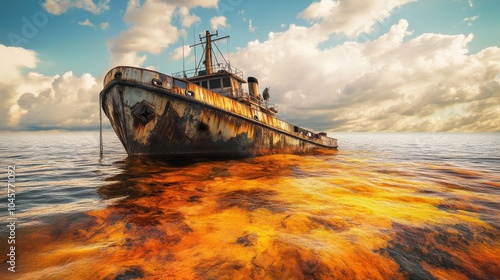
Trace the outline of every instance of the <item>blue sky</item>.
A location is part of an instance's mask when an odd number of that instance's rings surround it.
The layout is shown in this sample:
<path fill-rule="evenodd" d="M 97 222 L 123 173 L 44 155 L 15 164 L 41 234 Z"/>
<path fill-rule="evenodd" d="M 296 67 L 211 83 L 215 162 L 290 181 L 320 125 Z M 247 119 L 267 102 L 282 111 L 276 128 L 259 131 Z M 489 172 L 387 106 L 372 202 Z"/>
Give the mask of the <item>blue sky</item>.
<path fill-rule="evenodd" d="M 16 45 L 37 51 L 40 61 L 35 70 L 48 75 L 53 75 L 71 70 L 76 74 L 90 73 L 94 75 L 98 75 L 109 68 L 109 59 L 107 45 L 107 41 L 111 38 L 117 37 L 127 26 L 122 19 L 129 3 L 125 1 L 109 1 L 109 9 L 99 14 L 94 14 L 89 11 L 74 8 L 60 15 L 52 15 L 43 7 L 44 2 L 30 1 L 21 2 L 14 0 L 0 1 L 0 8 L 6 16 L 1 19 L 2 23 L 0 43 L 6 45 Z M 188 34 L 185 39 L 186 44 L 193 44 L 193 29 L 197 38 L 198 34 L 210 28 L 210 18 L 223 15 L 227 17 L 228 26 L 221 29 L 221 35 L 231 35 L 231 51 L 235 51 L 237 47 L 243 47 L 251 40 L 259 39 L 264 40 L 269 32 L 283 30 L 282 24 L 288 25 L 297 21 L 306 24 L 306 20 L 297 20 L 297 13 L 307 7 L 309 2 L 287 1 L 275 1 L 270 4 L 266 1 L 221 1 L 221 8 L 194 7 L 191 12 L 200 17 L 200 22 L 185 30 Z M 169 60 L 168 52 L 182 45 L 182 40 L 180 39 L 159 55 L 149 55 L 148 62 L 164 71 L 172 70 L 177 72 L 178 68 L 170 66 L 183 67 L 178 62 Z M 31 38 L 23 37 L 23 28 L 26 24 L 23 18 L 34 24 L 33 17 L 43 13 L 48 18 L 47 23 L 40 27 L 34 26 L 37 30 L 36 35 Z M 248 28 L 250 18 L 254 24 L 261 24 L 254 32 L 250 32 Z M 177 17 L 173 22 L 178 28 L 182 28 L 181 21 Z M 95 26 L 79 25 L 87 19 Z M 104 30 L 98 25 L 108 22 L 110 26 Z M 23 39 L 17 40 L 17 35 Z M 226 44 L 223 49 L 227 51 Z M 39 16 L 41 20 L 45 16 Z"/>
<path fill-rule="evenodd" d="M 168 74 L 182 70 L 182 59 L 174 58 L 183 45 L 193 44 L 193 35 L 216 28 L 221 35 L 230 35 L 232 40 L 220 44 L 221 49 L 230 54 L 232 64 L 271 87 L 274 101 L 280 106 L 280 118 L 317 130 L 336 131 L 500 131 L 500 49 L 500 5 L 494 0 L 374 0 L 370 2 L 358 0 L 282 1 L 214 0 L 133 0 L 129 1 L 107 0 L 50 0 L 28 1 L 5 0 L 0 2 L 0 58 L 5 61 L 0 82 L 2 130 L 51 129 L 92 129 L 98 126 L 98 109 L 96 97 L 102 86 L 102 77 L 111 67 L 122 64 L 151 68 Z M 193 68 L 193 53 L 185 47 L 187 68 Z"/>

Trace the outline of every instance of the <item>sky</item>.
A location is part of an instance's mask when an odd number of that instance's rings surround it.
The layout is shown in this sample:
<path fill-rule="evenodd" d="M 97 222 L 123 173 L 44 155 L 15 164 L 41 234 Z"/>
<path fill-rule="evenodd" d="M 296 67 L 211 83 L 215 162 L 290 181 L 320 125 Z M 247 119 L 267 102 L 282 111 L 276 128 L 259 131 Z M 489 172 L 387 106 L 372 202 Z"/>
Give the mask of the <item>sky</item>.
<path fill-rule="evenodd" d="M 0 130 L 86 130 L 99 128 L 99 112 L 98 97 L 105 73 L 119 64 L 147 68 L 168 74 L 181 71 L 183 66 L 183 48 L 186 69 L 194 68 L 194 50 L 188 46 L 198 41 L 198 34 L 218 30 L 220 36 L 230 35 L 230 39 L 218 41 L 218 46 L 232 65 L 242 70 L 244 75 L 258 78 L 261 89 L 270 87 L 271 101 L 279 106 L 278 118 L 316 131 L 405 132 L 415 131 L 478 132 L 500 131 L 500 6 L 497 0 L 318 0 L 314 1 L 212 0 L 1 0 L 0 5 Z"/>

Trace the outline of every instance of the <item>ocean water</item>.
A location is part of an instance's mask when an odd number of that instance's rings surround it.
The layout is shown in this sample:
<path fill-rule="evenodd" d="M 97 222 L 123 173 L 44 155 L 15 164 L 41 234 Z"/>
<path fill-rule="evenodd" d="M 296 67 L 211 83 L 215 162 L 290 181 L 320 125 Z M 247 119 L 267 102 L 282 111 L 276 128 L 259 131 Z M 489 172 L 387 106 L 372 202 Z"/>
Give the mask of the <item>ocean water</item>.
<path fill-rule="evenodd" d="M 277 155 L 235 160 L 173 163 L 150 159 L 129 159 L 114 132 L 104 131 L 104 158 L 99 158 L 99 132 L 32 132 L 0 133 L 0 162 L 3 171 L 0 192 L 0 279 L 499 279 L 500 271 L 500 133 L 336 133 L 339 143 L 339 151 L 321 151 L 312 155 Z M 7 192 L 8 166 L 15 166 L 15 210 L 9 214 Z M 14 232 L 7 226 L 15 220 L 15 272 L 11 272 L 9 236 Z"/>

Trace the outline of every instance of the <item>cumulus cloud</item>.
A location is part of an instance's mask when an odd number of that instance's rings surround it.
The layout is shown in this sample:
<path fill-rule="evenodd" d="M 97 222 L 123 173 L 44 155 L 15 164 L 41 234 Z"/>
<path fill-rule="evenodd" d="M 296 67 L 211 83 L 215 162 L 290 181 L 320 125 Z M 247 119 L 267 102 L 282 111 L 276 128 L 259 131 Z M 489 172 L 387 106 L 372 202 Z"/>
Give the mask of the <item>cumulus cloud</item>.
<path fill-rule="evenodd" d="M 207 8 L 213 7 L 217 7 L 217 0 L 204 1 L 200 0 L 146 0 L 142 2 L 138 0 L 130 0 L 125 13 L 124 20 L 129 27 L 128 29 L 121 32 L 118 38 L 114 38 L 108 41 L 108 46 L 110 54 L 110 60 L 111 66 L 121 65 L 142 66 L 147 58 L 145 53 L 158 54 L 177 41 L 182 32 L 171 22 L 176 15 L 180 15 L 183 27 L 188 27 L 199 20 L 198 16 L 189 14 L 189 9 L 195 7 L 199 6 Z"/>
<path fill-rule="evenodd" d="M 2 63 L 2 67 L 0 67 L 0 83 L 5 84 L 9 84 L 13 83 L 21 78 L 23 68 L 32 68 L 36 67 L 37 59 L 36 53 L 34 51 L 25 49 L 21 47 L 11 47 L 0 44 L 0 56 Z"/>
<path fill-rule="evenodd" d="M 191 49 L 188 44 L 177 48 L 172 52 L 170 54 L 171 59 L 175 60 L 179 60 L 183 58 L 183 57 L 187 57 L 190 55 Z"/>
<path fill-rule="evenodd" d="M 371 1 L 359 0 L 320 0 L 319 2 L 315 2 L 310 5 L 303 11 L 299 15 L 299 17 L 310 20 L 318 20 L 319 27 L 329 34 L 334 32 L 346 34 L 348 36 L 355 36 L 364 33 L 368 33 L 372 31 L 375 24 L 387 18 L 397 8 L 408 3 L 416 1 L 417 0 L 375 0 Z"/>
<path fill-rule="evenodd" d="M 110 0 L 100 0 L 96 3 L 92 0 L 45 0 L 43 5 L 47 12 L 55 15 L 59 15 L 66 12 L 72 8 L 82 9 L 90 12 L 94 14 L 99 14 L 104 11 L 109 10 L 109 4 Z"/>
<path fill-rule="evenodd" d="M 91 23 L 89 19 L 85 19 L 84 21 L 80 22 L 77 23 L 80 25 L 85 26 L 94 27 L 94 24 Z"/>
<path fill-rule="evenodd" d="M 0 102 L 0 118 L 1 124 L 0 129 L 5 130 L 34 129 L 63 128 L 81 128 L 96 127 L 99 119 L 98 100 L 97 96 L 101 88 L 96 79 L 89 74 L 85 74 L 80 77 L 75 77 L 72 72 L 68 72 L 63 75 L 48 76 L 33 72 L 24 73 L 25 68 L 35 68 L 37 61 L 35 52 L 21 48 L 7 47 L 0 44 L 0 58 L 3 62 L 3 66 L 0 71 L 0 91 L 2 98 Z"/>
<path fill-rule="evenodd" d="M 179 8 L 179 13 L 181 17 L 183 27 L 189 27 L 195 23 L 198 22 L 202 21 L 201 20 L 198 16 L 194 15 L 192 15 L 189 13 L 189 9 L 186 7 L 184 6 Z"/>
<path fill-rule="evenodd" d="M 111 58 L 111 66 L 119 65 L 142 66 L 147 57 L 146 55 L 140 55 L 139 52 L 148 52 L 154 54 L 158 54 L 174 42 L 178 40 L 179 32 L 176 27 L 172 25 L 172 18 L 177 7 L 162 1 L 156 1 L 152 0 L 146 1 L 141 5 L 140 1 L 136 0 L 130 0 L 123 20 L 130 26 L 127 30 L 122 31 L 118 38 L 115 38 L 108 41 L 108 46 Z"/>
<path fill-rule="evenodd" d="M 10 47 L 0 44 L 0 59 L 2 62 L 2 66 L 0 69 L 0 96 L 3 96 L 0 100 L 0 129 L 6 129 L 9 127 L 11 106 L 16 102 L 16 98 L 15 91 L 17 86 L 23 79 L 23 70 L 27 68 L 32 68 L 36 67 L 37 58 L 35 52 L 18 47 Z"/>
<path fill-rule="evenodd" d="M 272 86 L 272 99 L 279 105 L 281 117 L 313 129 L 332 131 L 500 131 L 500 49 L 496 47 L 487 48 L 476 54 L 469 54 L 467 47 L 474 35 L 456 35 L 424 34 L 408 40 L 408 21 L 402 20 L 390 28 L 389 32 L 364 43 L 349 41 L 337 46 L 325 49 L 318 47 L 326 38 L 317 26 L 305 27 L 291 25 L 289 29 L 280 33 L 271 33 L 265 42 L 253 41 L 233 55 L 233 65 L 244 65 L 247 74 L 259 78 L 261 86 Z"/>
<path fill-rule="evenodd" d="M 23 129 L 48 129 L 83 128 L 96 127 L 99 120 L 98 94 L 101 88 L 96 79 L 89 74 L 84 74 L 80 77 L 75 77 L 71 71 L 62 75 L 46 76 L 34 73 L 28 74 L 25 80 L 26 84 L 33 88 L 29 91 L 22 91 L 18 88 L 18 98 L 16 103 L 12 107 L 16 113 L 11 116 L 14 121 L 11 126 Z"/>
<path fill-rule="evenodd" d="M 210 21 L 211 26 L 212 30 L 217 30 L 220 28 L 228 27 L 229 26 L 227 22 L 227 18 L 223 16 L 215 16 L 217 17 L 212 17 Z"/>
<path fill-rule="evenodd" d="M 155 1 L 167 3 L 178 7 L 184 7 L 191 8 L 195 7 L 212 8 L 216 8 L 218 5 L 218 0 L 157 0 Z"/>

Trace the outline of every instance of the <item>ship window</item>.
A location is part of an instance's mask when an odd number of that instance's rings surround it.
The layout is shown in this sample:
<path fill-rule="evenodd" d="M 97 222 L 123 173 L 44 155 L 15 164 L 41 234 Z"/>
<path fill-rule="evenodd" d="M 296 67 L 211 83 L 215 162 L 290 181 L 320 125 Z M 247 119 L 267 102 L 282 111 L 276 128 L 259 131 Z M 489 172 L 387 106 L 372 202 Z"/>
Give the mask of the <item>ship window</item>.
<path fill-rule="evenodd" d="M 176 79 L 174 79 L 174 86 L 186 89 L 187 87 L 187 86 L 186 82 Z"/>
<path fill-rule="evenodd" d="M 224 78 L 222 79 L 223 85 L 224 88 L 229 87 L 231 87 L 231 83 L 229 78 Z"/>
<path fill-rule="evenodd" d="M 209 81 L 210 85 L 210 89 L 222 88 L 221 87 L 221 80 L 219 79 L 213 79 Z"/>
<path fill-rule="evenodd" d="M 201 86 L 204 88 L 208 88 L 208 84 L 206 80 L 205 80 L 201 82 Z"/>

